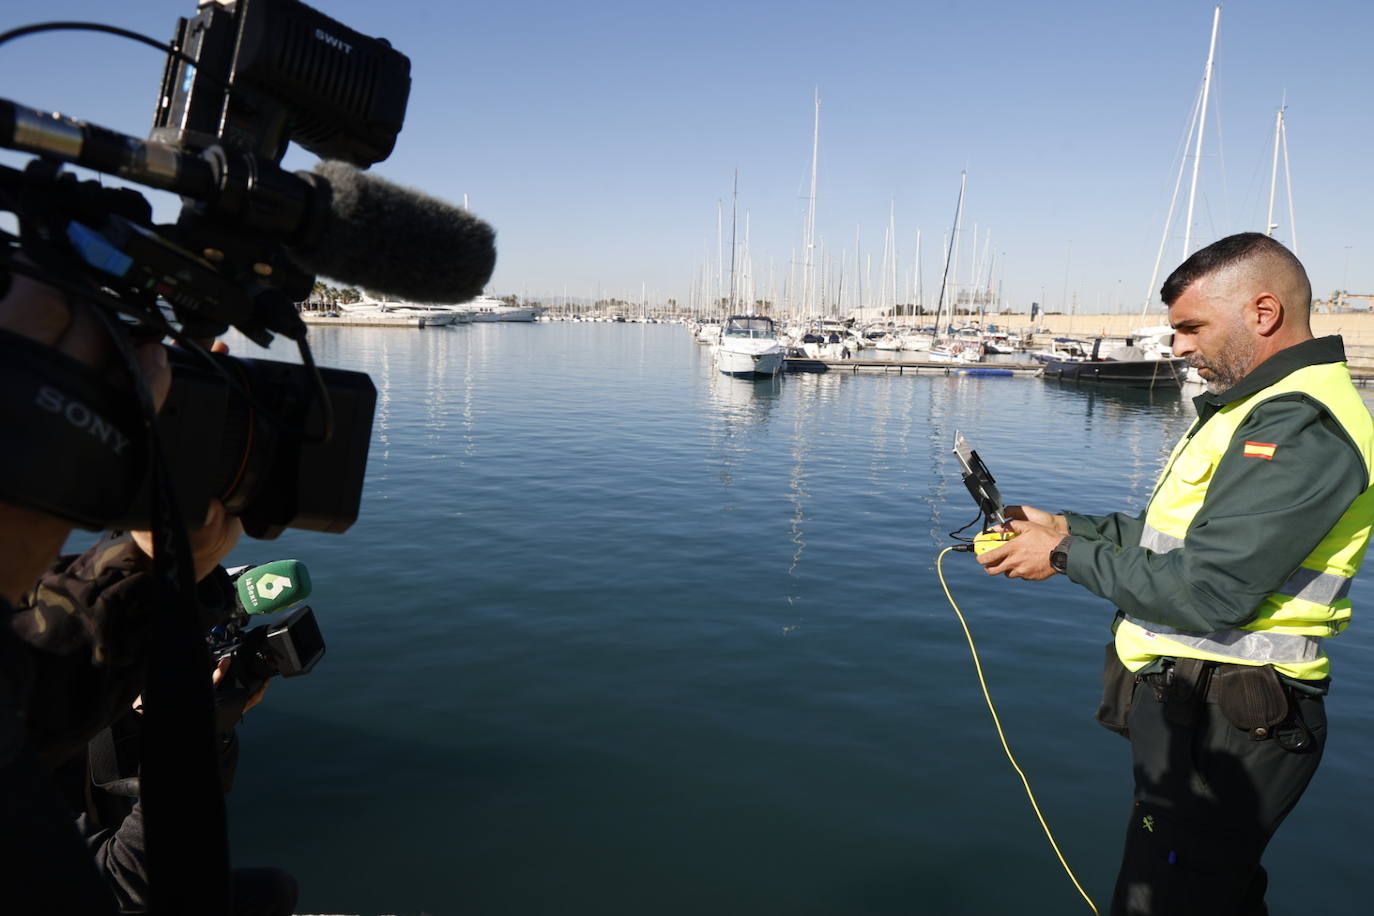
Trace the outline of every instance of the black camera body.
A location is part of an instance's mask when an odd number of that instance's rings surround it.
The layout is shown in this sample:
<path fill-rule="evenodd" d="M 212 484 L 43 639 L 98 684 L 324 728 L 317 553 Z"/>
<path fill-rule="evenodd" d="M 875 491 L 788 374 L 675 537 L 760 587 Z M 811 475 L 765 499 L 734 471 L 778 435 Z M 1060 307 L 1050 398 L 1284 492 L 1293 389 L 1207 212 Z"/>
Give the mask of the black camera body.
<path fill-rule="evenodd" d="M 312 395 L 307 373 L 302 365 L 276 361 L 234 358 L 213 353 L 212 358 L 240 381 L 264 410 L 257 409 L 225 384 L 220 375 L 182 353 L 172 351 L 173 385 L 157 421 L 183 515 L 192 524 L 204 519 L 208 497 L 219 498 L 230 515 L 239 515 L 248 536 L 273 539 L 288 527 L 340 534 L 353 524 L 359 512 L 376 397 L 376 390 L 367 374 L 348 370 L 320 368 L 334 413 L 335 433 L 321 442 L 322 406 Z M 120 519 L 115 528 L 145 528 L 146 491 L 138 493 L 128 506 L 132 516 Z"/>
<path fill-rule="evenodd" d="M 194 18 L 179 19 L 159 92 L 150 143 L 0 100 L 0 144 L 39 155 L 24 171 L 0 167 L 0 208 L 17 214 L 21 235 L 0 249 L 0 294 L 10 271 L 25 272 L 120 314 L 132 336 L 161 337 L 171 329 L 159 303 L 168 303 L 184 340 L 217 336 L 233 326 L 264 347 L 279 333 L 297 341 L 307 365 L 173 352 L 173 392 L 156 422 L 182 519 L 196 527 L 210 498 L 220 498 L 253 537 L 276 537 L 286 526 L 340 532 L 358 516 L 376 391 L 364 373 L 314 369 L 294 303 L 306 298 L 315 279 L 287 250 L 319 235 L 330 200 L 329 184 L 278 166 L 291 141 L 323 156 L 365 167 L 389 156 L 404 119 L 410 84 L 410 61 L 382 39 L 367 37 L 296 0 L 238 0 L 201 4 Z M 148 527 L 152 420 L 100 376 L 58 353 L 11 334 L 0 334 L 0 423 L 25 433 L 22 447 L 0 449 L 0 497 L 93 528 Z M 175 225 L 154 225 L 146 199 L 133 190 L 105 188 L 60 171 L 64 160 L 182 195 L 183 209 Z"/>
<path fill-rule="evenodd" d="M 309 674 L 325 653 L 325 646 L 321 631 L 310 606 L 304 604 L 279 621 L 248 628 L 246 615 L 236 615 L 229 623 L 212 631 L 209 643 L 211 657 L 217 661 L 225 656 L 233 659 L 229 677 L 234 685 L 256 692 L 267 679 L 278 676 L 290 678 Z"/>

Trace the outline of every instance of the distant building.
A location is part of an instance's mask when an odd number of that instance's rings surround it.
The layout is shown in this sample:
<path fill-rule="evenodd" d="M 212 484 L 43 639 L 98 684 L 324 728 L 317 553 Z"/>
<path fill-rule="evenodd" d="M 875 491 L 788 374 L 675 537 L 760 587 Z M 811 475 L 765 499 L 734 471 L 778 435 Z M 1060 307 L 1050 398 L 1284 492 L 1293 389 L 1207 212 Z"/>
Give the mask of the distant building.
<path fill-rule="evenodd" d="M 1314 300 L 1313 305 L 1313 310 L 1320 313 L 1362 312 L 1374 311 L 1374 294 L 1360 294 L 1338 290 L 1327 300 Z"/>

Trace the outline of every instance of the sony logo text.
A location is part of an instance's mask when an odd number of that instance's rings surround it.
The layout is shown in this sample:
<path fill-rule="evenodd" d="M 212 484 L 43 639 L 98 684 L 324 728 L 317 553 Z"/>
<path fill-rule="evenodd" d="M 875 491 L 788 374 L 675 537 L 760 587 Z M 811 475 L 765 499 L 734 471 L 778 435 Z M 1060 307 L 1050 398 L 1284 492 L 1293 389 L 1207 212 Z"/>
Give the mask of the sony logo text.
<path fill-rule="evenodd" d="M 110 447 L 116 455 L 122 454 L 129 444 L 130 440 L 104 418 L 80 401 L 66 399 L 62 392 L 44 385 L 37 392 L 34 403 L 40 408 L 62 417 L 71 425 L 88 433 Z"/>

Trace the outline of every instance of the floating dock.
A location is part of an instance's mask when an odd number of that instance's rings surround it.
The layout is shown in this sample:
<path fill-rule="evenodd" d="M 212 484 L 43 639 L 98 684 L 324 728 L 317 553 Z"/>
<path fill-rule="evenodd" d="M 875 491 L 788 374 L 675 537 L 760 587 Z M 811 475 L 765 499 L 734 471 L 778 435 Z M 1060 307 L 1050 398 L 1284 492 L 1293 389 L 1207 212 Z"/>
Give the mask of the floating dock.
<path fill-rule="evenodd" d="M 784 370 L 790 372 L 812 372 L 845 371 L 853 373 L 866 372 L 878 372 L 886 374 L 917 374 L 1003 376 L 1033 376 L 1042 369 L 1039 363 L 972 363 L 941 361 L 903 360 L 821 359 L 801 357 L 787 357 L 784 361 Z"/>
<path fill-rule="evenodd" d="M 970 363 L 911 360 L 815 359 L 803 357 L 785 357 L 784 370 L 788 372 L 807 373 L 819 373 L 833 371 L 844 371 L 854 374 L 863 373 L 941 375 L 957 375 L 1017 377 L 1033 377 L 1039 375 L 1043 367 L 1038 363 L 1007 362 L 1003 363 Z M 1374 369 L 1351 368 L 1352 382 L 1358 387 L 1374 387 Z M 1083 384 L 1092 386 L 1100 383 L 1077 380 Z"/>

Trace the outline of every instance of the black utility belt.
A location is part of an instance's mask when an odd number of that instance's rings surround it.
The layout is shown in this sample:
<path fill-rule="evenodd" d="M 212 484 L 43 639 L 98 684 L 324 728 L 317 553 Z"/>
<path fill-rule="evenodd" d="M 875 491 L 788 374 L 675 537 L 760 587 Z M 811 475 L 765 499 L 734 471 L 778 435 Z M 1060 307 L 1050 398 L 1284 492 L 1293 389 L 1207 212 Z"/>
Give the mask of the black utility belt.
<path fill-rule="evenodd" d="M 1199 702 L 1215 705 L 1235 727 L 1247 730 L 1254 741 L 1269 738 L 1275 728 L 1289 721 L 1297 712 L 1299 693 L 1284 682 L 1271 664 L 1259 666 L 1222 663 L 1190 658 L 1179 658 L 1165 664 L 1163 670 L 1141 676 L 1137 679 L 1153 689 L 1157 701 L 1167 704 L 1166 718 L 1179 724 L 1192 725 Z"/>
<path fill-rule="evenodd" d="M 1247 731 L 1251 740 L 1262 741 L 1274 736 L 1287 750 L 1303 752 L 1313 745 L 1312 735 L 1301 714 L 1302 691 L 1285 682 L 1271 665 L 1251 666 L 1188 658 L 1164 659 L 1162 669 L 1146 674 L 1134 674 L 1120 660 L 1113 641 L 1104 646 L 1103 696 L 1095 719 L 1110 731 L 1128 738 L 1131 709 L 1136 701 L 1150 696 L 1139 688 L 1149 686 L 1169 722 L 1184 727 L 1193 727 L 1201 710 L 1213 705 L 1235 727 Z"/>

